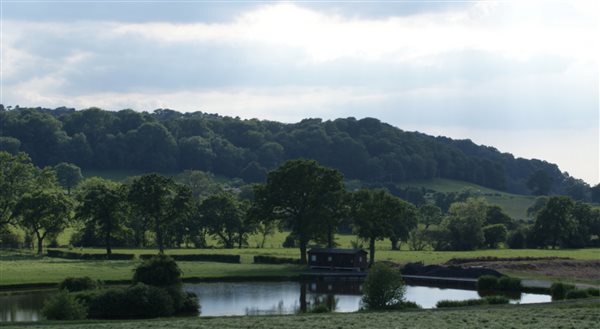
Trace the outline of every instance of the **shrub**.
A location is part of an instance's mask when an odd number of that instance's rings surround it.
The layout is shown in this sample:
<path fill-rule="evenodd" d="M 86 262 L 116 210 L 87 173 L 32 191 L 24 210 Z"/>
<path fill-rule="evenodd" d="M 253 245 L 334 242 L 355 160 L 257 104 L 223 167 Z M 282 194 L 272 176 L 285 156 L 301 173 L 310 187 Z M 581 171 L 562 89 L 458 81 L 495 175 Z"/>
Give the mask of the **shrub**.
<path fill-rule="evenodd" d="M 521 280 L 517 278 L 512 278 L 507 276 L 503 276 L 498 279 L 497 285 L 497 289 L 501 291 L 520 291 L 522 288 Z"/>
<path fill-rule="evenodd" d="M 261 264 L 301 264 L 301 260 L 293 258 L 286 258 L 269 256 L 265 256 L 257 255 L 258 256 L 254 256 L 254 263 Z"/>
<path fill-rule="evenodd" d="M 173 315 L 174 311 L 173 300 L 169 294 L 165 289 L 139 283 L 135 285 L 124 289 L 120 288 L 109 289 L 93 292 L 88 292 L 78 293 L 77 299 L 87 303 L 89 310 L 89 318 L 108 319 L 139 318 L 149 318 Z"/>
<path fill-rule="evenodd" d="M 185 299 L 184 299 L 180 309 L 179 308 L 176 312 L 180 314 L 198 314 L 200 310 L 200 307 L 197 295 L 195 293 L 191 292 L 186 292 L 185 295 Z"/>
<path fill-rule="evenodd" d="M 331 312 L 331 311 L 328 306 L 324 303 L 320 303 L 311 308 L 308 312 L 311 313 L 327 313 Z"/>
<path fill-rule="evenodd" d="M 479 276 L 477 283 L 477 289 L 480 290 L 493 290 L 497 289 L 498 282 L 498 278 L 494 276 L 490 275 L 484 275 L 480 277 Z"/>
<path fill-rule="evenodd" d="M 468 300 L 457 301 L 453 300 L 443 300 L 439 301 L 436 305 L 437 308 L 458 307 L 474 306 L 479 305 L 484 305 L 488 303 L 486 299 L 470 299 Z"/>
<path fill-rule="evenodd" d="M 108 259 L 113 260 L 133 260 L 135 256 L 134 254 L 111 254 L 108 258 L 106 254 L 91 254 L 72 252 L 67 252 L 59 250 L 47 250 L 47 257 L 60 258 L 71 259 L 94 260 L 104 260 Z"/>
<path fill-rule="evenodd" d="M 596 297 L 600 296 L 600 289 L 596 288 L 589 288 L 586 290 L 587 292 L 590 296 L 594 296 Z"/>
<path fill-rule="evenodd" d="M 491 305 L 500 304 L 507 304 L 509 303 L 509 299 L 507 297 L 503 296 L 496 295 L 494 296 L 487 296 L 484 298 L 487 303 Z"/>
<path fill-rule="evenodd" d="M 65 291 L 61 291 L 44 302 L 42 313 L 48 320 L 72 320 L 85 319 L 87 315 L 87 311 L 85 305 L 79 301 L 72 295 Z"/>
<path fill-rule="evenodd" d="M 379 309 L 392 308 L 397 304 L 402 302 L 404 297 L 405 289 L 401 274 L 398 270 L 394 269 L 388 265 L 383 263 L 376 263 L 370 270 L 365 280 L 363 288 L 364 295 L 362 299 L 367 309 Z"/>
<path fill-rule="evenodd" d="M 565 299 L 577 299 L 586 298 L 590 297 L 590 296 L 587 291 L 588 290 L 578 289 L 568 290 L 565 296 Z"/>
<path fill-rule="evenodd" d="M 570 284 L 566 284 L 561 282 L 556 282 L 551 285 L 550 290 L 551 295 L 553 300 L 560 300 L 565 298 L 568 291 L 575 289 L 575 286 Z"/>
<path fill-rule="evenodd" d="M 149 285 L 160 286 L 167 286 L 176 285 L 181 282 L 181 276 L 182 272 L 176 263 L 171 257 L 163 255 L 159 255 L 144 261 L 134 271 L 133 281 L 137 283 L 141 282 Z"/>
<path fill-rule="evenodd" d="M 24 242 L 23 240 L 19 235 L 9 231 L 2 231 L 4 232 L 0 232 L 0 247 L 5 248 L 11 248 L 15 249 L 20 248 L 22 247 Z"/>
<path fill-rule="evenodd" d="M 87 277 L 81 277 L 77 278 L 73 277 L 69 277 L 63 280 L 59 285 L 59 289 L 66 290 L 70 292 L 74 292 L 86 290 L 92 290 L 97 288 L 97 282 L 86 276 Z"/>
<path fill-rule="evenodd" d="M 173 255 L 171 256 L 174 260 L 179 261 L 203 261 L 213 262 L 236 263 L 240 263 L 241 256 L 239 255 L 212 254 L 191 254 L 187 255 Z"/>

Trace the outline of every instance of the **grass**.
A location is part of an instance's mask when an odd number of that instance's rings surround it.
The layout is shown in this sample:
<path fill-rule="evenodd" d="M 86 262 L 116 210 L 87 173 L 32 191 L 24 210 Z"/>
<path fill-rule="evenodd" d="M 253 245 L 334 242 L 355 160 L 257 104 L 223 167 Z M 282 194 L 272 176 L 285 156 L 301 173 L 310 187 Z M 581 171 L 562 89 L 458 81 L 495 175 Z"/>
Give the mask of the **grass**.
<path fill-rule="evenodd" d="M 99 261 L 69 260 L 35 256 L 31 254 L 2 251 L 0 261 L 0 286 L 5 285 L 47 283 L 56 283 L 69 276 L 89 276 L 95 279 L 108 280 L 126 280 L 131 278 L 132 270 L 139 261 Z M 295 275 L 301 267 L 293 265 L 280 265 L 252 264 L 253 255 L 264 255 L 299 258 L 299 249 L 269 248 L 261 249 L 247 248 L 245 249 L 177 249 L 167 250 L 166 254 L 240 254 L 242 263 L 236 264 L 201 262 L 178 262 L 184 272 L 184 277 L 219 278 L 286 276 Z M 499 249 L 461 252 L 405 251 L 377 250 L 376 255 L 376 260 L 388 260 L 401 263 L 421 261 L 427 264 L 438 264 L 443 263 L 452 258 L 478 257 L 485 256 L 508 257 L 528 256 L 533 257 L 547 257 L 552 256 L 569 257 L 577 259 L 597 259 L 600 249 L 554 250 L 511 250 Z M 156 249 L 115 249 L 114 253 L 152 254 L 156 253 Z M 85 253 L 104 253 L 104 249 L 84 249 Z"/>
<path fill-rule="evenodd" d="M 112 321 L 94 321 L 60 322 L 45 321 L 36 323 L 11 323 L 3 328 L 58 328 L 79 329 L 102 328 L 128 329 L 179 328 L 195 329 L 212 328 L 254 328 L 269 329 L 274 328 L 301 329 L 308 328 L 339 329 L 370 328 L 374 329 L 383 328 L 422 328 L 443 329 L 458 328 L 519 329 L 523 328 L 534 329 L 550 329 L 567 328 L 588 329 L 597 328 L 600 320 L 600 299 L 593 299 L 542 304 L 491 306 L 441 310 L 424 310 L 401 312 L 362 312 L 346 314 L 312 314 L 277 316 L 243 316 L 198 318 L 194 317 L 146 320 Z"/>
<path fill-rule="evenodd" d="M 471 183 L 447 179 L 435 178 L 434 179 L 413 181 L 400 184 L 402 186 L 409 187 L 421 187 L 439 192 L 447 193 L 452 192 L 458 192 L 467 189 L 469 189 L 483 197 L 491 204 L 497 205 L 503 208 L 506 213 L 514 219 L 523 219 L 527 218 L 526 211 L 532 205 L 535 200 L 535 196 L 513 194 L 491 189 Z"/>
<path fill-rule="evenodd" d="M 57 283 L 68 277 L 75 277 L 88 276 L 94 279 L 114 281 L 131 279 L 134 267 L 138 264 L 139 260 L 129 261 L 96 261 L 72 260 L 34 256 L 30 254 L 19 254 L 2 251 L 2 260 L 0 264 L 0 286 L 23 284 Z M 228 278 L 277 277 L 295 275 L 301 267 L 294 265 L 246 264 L 236 264 L 205 262 L 188 262 L 182 261 L 178 263 L 183 272 L 183 278 Z"/>

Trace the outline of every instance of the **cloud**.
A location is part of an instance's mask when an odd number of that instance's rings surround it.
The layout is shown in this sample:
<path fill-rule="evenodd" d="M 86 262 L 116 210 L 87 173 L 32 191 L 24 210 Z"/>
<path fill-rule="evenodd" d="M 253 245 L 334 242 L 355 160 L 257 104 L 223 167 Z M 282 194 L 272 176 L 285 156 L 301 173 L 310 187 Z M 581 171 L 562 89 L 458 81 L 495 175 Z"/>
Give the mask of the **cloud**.
<path fill-rule="evenodd" d="M 189 5 L 190 10 L 184 13 L 157 4 L 121 4 L 113 6 L 61 3 L 55 6 L 10 3 L 5 6 L 2 41 L 2 103 L 8 105 L 85 108 L 95 106 L 111 109 L 132 108 L 143 111 L 167 107 L 182 111 L 203 111 L 247 118 L 254 117 L 291 122 L 307 117 L 376 117 L 402 128 L 438 131 L 436 127 L 448 127 L 448 136 L 454 131 L 470 132 L 470 137 L 494 145 L 507 145 L 499 133 L 489 137 L 484 131 L 521 132 L 531 130 L 552 134 L 598 129 L 598 115 L 598 3 L 546 1 L 504 2 L 484 1 L 455 4 L 409 3 L 381 4 L 363 12 L 364 4 L 320 3 L 255 3 L 247 6 Z M 555 145 L 566 158 L 572 159 L 574 146 L 592 155 L 598 148 L 598 141 L 573 133 L 579 138 L 575 146 Z M 514 139 L 523 149 L 538 150 L 547 148 L 542 139 Z"/>

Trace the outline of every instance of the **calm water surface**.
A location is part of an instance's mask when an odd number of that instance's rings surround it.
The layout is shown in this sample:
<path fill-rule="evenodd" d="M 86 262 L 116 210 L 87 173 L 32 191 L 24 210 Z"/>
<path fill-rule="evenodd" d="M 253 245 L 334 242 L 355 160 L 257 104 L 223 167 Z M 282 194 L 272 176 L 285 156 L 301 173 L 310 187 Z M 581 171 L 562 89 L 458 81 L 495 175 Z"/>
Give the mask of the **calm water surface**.
<path fill-rule="evenodd" d="M 250 282 L 234 283 L 230 282 L 189 284 L 184 285 L 185 290 L 193 292 L 198 295 L 201 307 L 200 316 L 290 314 L 308 310 L 318 304 L 324 304 L 336 312 L 355 312 L 361 307 L 361 296 L 362 284 L 358 282 L 324 282 L 320 281 L 311 283 L 289 282 Z M 5 295 L 0 295 L 0 321 L 35 321 L 43 319 L 40 311 L 46 298 L 52 295 L 56 291 L 39 291 L 28 293 Z M 421 286 L 407 286 L 406 293 L 406 300 L 415 302 L 424 308 L 434 308 L 436 303 L 440 300 L 461 300 L 479 298 L 477 291 L 471 290 L 438 288 Z M 547 295 L 534 294 L 521 294 L 519 298 L 512 299 L 511 303 L 528 303 L 551 302 L 551 297 Z"/>

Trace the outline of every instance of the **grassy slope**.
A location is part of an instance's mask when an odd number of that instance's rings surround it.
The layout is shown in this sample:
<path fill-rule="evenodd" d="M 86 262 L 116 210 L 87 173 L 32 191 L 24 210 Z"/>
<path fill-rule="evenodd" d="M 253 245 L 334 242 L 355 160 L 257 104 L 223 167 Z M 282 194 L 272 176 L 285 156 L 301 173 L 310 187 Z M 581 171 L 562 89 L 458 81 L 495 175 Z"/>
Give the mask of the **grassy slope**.
<path fill-rule="evenodd" d="M 490 307 L 476 307 L 459 309 L 401 312 L 334 314 L 307 314 L 303 315 L 197 318 L 118 321 L 52 322 L 12 324 L 4 328 L 64 328 L 73 329 L 106 328 L 127 329 L 142 328 L 146 329 L 159 328 L 257 328 L 265 329 L 274 328 L 302 329 L 309 328 L 341 328 L 346 329 L 361 328 L 433 328 L 482 328 L 497 329 L 512 328 L 516 329 L 525 328 L 535 329 L 574 328 L 580 329 L 597 328 L 600 320 L 600 301 L 595 299 L 575 302 L 561 302 L 533 305 L 514 305 Z"/>
<path fill-rule="evenodd" d="M 526 210 L 535 201 L 535 196 L 511 194 L 499 191 L 466 182 L 446 179 L 436 178 L 436 179 L 416 181 L 409 182 L 401 184 L 403 186 L 422 187 L 444 193 L 461 191 L 465 189 L 470 189 L 474 192 L 479 194 L 486 199 L 489 203 L 499 205 L 513 218 L 518 219 L 522 219 L 526 218 Z"/>

